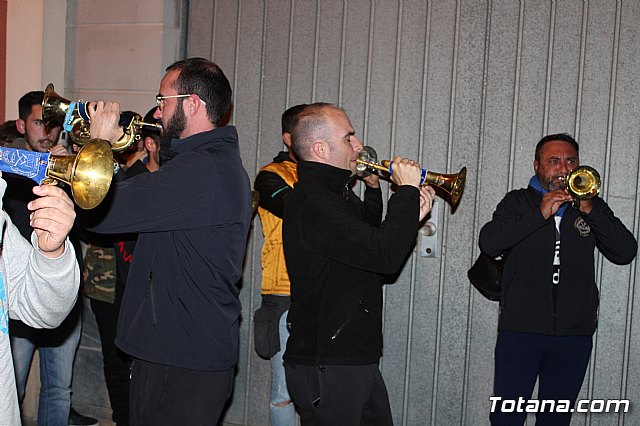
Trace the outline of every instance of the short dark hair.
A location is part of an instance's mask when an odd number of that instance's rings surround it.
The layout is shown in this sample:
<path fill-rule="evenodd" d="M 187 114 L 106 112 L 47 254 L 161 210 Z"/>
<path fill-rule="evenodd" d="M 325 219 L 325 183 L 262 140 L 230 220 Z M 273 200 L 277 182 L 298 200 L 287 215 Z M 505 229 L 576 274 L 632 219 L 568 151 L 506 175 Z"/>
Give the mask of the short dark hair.
<path fill-rule="evenodd" d="M 303 109 L 309 105 L 306 104 L 299 104 L 289 108 L 282 114 L 281 119 L 281 123 L 282 133 L 291 133 L 298 115 Z"/>
<path fill-rule="evenodd" d="M 328 134 L 327 119 L 325 111 L 330 108 L 338 109 L 342 111 L 342 109 L 333 104 L 327 103 L 314 103 L 303 107 L 298 113 L 291 130 L 291 135 L 292 147 L 296 155 L 302 160 L 309 160 L 311 149 L 311 144 L 318 139 L 328 139 Z"/>
<path fill-rule="evenodd" d="M 0 125 L 0 146 L 4 146 L 7 143 L 12 143 L 16 138 L 23 137 L 18 131 L 16 127 L 16 120 L 10 120 Z"/>
<path fill-rule="evenodd" d="M 30 91 L 20 98 L 18 103 L 19 111 L 19 118 L 25 121 L 31 113 L 33 105 L 41 105 L 44 99 L 44 91 Z"/>
<path fill-rule="evenodd" d="M 195 57 L 175 62 L 166 69 L 167 72 L 171 71 L 178 70 L 179 74 L 175 82 L 174 87 L 180 94 L 197 94 L 206 104 L 206 109 L 209 120 L 217 126 L 230 107 L 232 92 L 230 84 L 223 72 L 216 64 L 206 59 L 198 57 Z"/>
<path fill-rule="evenodd" d="M 161 133 L 158 129 L 152 127 L 146 126 L 142 126 L 141 135 L 144 139 L 146 137 L 151 137 L 158 141 L 160 137 Z M 144 122 L 150 124 L 158 124 L 160 121 L 153 117 L 158 107 L 156 105 L 146 113 L 143 119 Z"/>
<path fill-rule="evenodd" d="M 560 133 L 556 134 L 553 134 L 545 136 L 537 143 L 535 151 L 535 160 L 538 161 L 540 160 L 540 152 L 543 146 L 547 143 L 553 141 L 561 141 L 566 142 L 572 145 L 576 151 L 576 154 L 579 154 L 579 146 L 577 141 L 571 136 L 567 133 Z"/>

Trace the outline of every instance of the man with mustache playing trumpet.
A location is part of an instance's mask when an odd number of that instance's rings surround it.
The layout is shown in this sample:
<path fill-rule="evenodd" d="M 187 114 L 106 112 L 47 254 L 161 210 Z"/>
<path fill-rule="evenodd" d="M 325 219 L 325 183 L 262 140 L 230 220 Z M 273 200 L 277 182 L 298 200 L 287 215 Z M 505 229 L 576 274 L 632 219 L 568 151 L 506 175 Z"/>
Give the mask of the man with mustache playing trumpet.
<path fill-rule="evenodd" d="M 389 425 L 393 423 L 386 389 L 378 364 L 382 349 L 382 278 L 397 272 L 414 246 L 420 222 L 432 208 L 435 191 L 429 186 L 420 188 L 421 170 L 416 162 L 398 157 L 394 158 L 391 179 L 398 187 L 389 201 L 387 215 L 379 226 L 373 226 L 365 218 L 361 209 L 349 202 L 345 188 L 356 169 L 356 160 L 363 145 L 356 135 L 348 116 L 341 108 L 330 104 L 311 104 L 299 112 L 291 133 L 293 149 L 300 160 L 298 164 L 298 180 L 285 203 L 282 229 L 285 257 L 291 283 L 291 304 L 287 321 L 291 332 L 284 357 L 287 382 L 290 394 L 301 415 L 302 425 L 355 425 L 366 424 Z"/>
<path fill-rule="evenodd" d="M 495 257 L 507 254 L 502 276 L 502 293 L 495 356 L 494 396 L 498 401 L 490 416 L 493 425 L 522 425 L 526 419 L 526 412 L 502 412 L 502 400 L 530 400 L 535 383 L 539 380 L 538 400 L 570 401 L 572 407 L 580 391 L 592 349 L 592 336 L 596 329 L 599 297 L 594 268 L 594 250 L 596 246 L 609 261 L 618 264 L 628 264 L 636 257 L 637 245 L 635 238 L 601 198 L 594 196 L 590 199 L 574 200 L 567 190 L 567 180 L 579 164 L 579 145 L 569 134 L 556 134 L 543 137 L 535 147 L 534 174 L 527 188 L 510 191 L 497 207 L 492 219 L 482 228 L 479 238 L 480 249 L 488 256 Z M 547 412 L 537 413 L 537 424 L 570 425 L 571 412 Z"/>

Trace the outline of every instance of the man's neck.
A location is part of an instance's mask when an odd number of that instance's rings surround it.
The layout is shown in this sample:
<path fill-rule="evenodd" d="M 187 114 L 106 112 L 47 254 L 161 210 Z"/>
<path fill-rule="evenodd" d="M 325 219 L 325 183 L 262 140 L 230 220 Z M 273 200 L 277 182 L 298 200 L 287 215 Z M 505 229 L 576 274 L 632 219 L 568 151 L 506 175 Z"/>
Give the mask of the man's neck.
<path fill-rule="evenodd" d="M 154 172 L 158 170 L 159 168 L 160 167 L 158 162 L 154 160 L 151 159 L 151 157 L 149 157 L 149 160 L 145 166 L 149 172 Z"/>
<path fill-rule="evenodd" d="M 193 135 L 210 131 L 216 128 L 214 124 L 207 120 L 201 122 L 189 123 L 185 128 L 180 137 L 180 139 L 184 139 Z"/>

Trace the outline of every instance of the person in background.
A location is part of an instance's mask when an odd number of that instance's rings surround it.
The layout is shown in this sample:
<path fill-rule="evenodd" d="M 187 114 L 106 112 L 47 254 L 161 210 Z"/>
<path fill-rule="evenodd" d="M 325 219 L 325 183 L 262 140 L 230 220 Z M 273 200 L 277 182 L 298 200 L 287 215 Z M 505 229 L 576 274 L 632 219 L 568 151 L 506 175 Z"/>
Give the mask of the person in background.
<path fill-rule="evenodd" d="M 68 423 L 75 425 L 94 425 L 98 423 L 96 419 L 80 414 L 71 407 L 73 365 L 81 334 L 81 303 L 77 303 L 73 310 L 59 326 L 53 329 L 36 329 L 18 320 L 11 320 L 10 332 L 12 353 L 17 385 L 18 399 L 21 404 L 25 396 L 27 378 L 32 362 L 34 351 L 38 348 L 40 363 L 40 389 L 38 409 L 38 425 L 63 425 Z M 19 118 L 16 122 L 16 128 L 22 136 L 6 147 L 41 152 L 50 152 L 56 155 L 67 155 L 66 148 L 57 144 L 60 131 L 59 127 L 47 128 L 42 121 L 42 103 L 45 92 L 32 90 L 19 99 Z M 32 191 L 36 183 L 25 177 L 6 173 L 7 188 L 5 193 L 4 208 L 24 238 L 28 238 L 33 231 L 28 206 L 35 198 Z M 72 235 L 73 247 L 80 264 L 82 260 L 79 240 Z"/>
<path fill-rule="evenodd" d="M 630 263 L 637 254 L 637 243 L 633 235 L 615 215 L 604 200 L 597 196 L 587 200 L 574 200 L 565 187 L 567 176 L 579 166 L 579 145 L 569 134 L 554 134 L 543 137 L 535 147 L 534 173 L 527 188 L 510 191 L 498 205 L 490 222 L 484 225 L 479 236 L 479 248 L 490 257 L 506 256 L 502 277 L 502 291 L 495 356 L 494 396 L 501 399 L 490 416 L 493 425 L 523 425 L 527 413 L 501 411 L 502 400 L 530 399 L 534 386 L 538 380 L 538 400 L 570 401 L 572 407 L 581 388 L 592 349 L 592 336 L 597 326 L 599 294 L 595 280 L 594 251 L 596 247 L 611 262 L 622 265 Z M 537 413 L 537 424 L 570 425 L 572 412 L 546 412 Z"/>
<path fill-rule="evenodd" d="M 384 276 L 397 273 L 415 244 L 419 224 L 431 209 L 435 192 L 430 186 L 420 187 L 421 169 L 414 161 L 397 157 L 393 161 L 393 173 L 390 180 L 399 186 L 389 201 L 386 218 L 382 222 L 349 196 L 348 184 L 356 170 L 356 161 L 363 146 L 344 110 L 332 104 L 311 104 L 299 112 L 292 130 L 292 146 L 298 158 L 298 181 L 287 198 L 284 210 L 282 233 L 286 263 L 291 283 L 291 304 L 287 320 L 290 325 L 290 335 L 284 356 L 287 383 L 290 394 L 300 412 L 302 425 L 357 425 L 366 424 L 389 425 L 393 423 L 386 387 L 378 366 L 382 351 L 382 288 Z M 380 191 L 367 185 L 366 191 Z"/>
<path fill-rule="evenodd" d="M 264 240 L 262 251 L 262 304 L 255 314 L 255 335 L 256 350 L 260 356 L 271 360 L 270 422 L 272 426 L 295 426 L 295 410 L 287 389 L 283 360 L 283 356 L 289 334 L 286 324 L 286 319 L 290 302 L 290 283 L 286 268 L 282 243 L 282 216 L 285 200 L 297 179 L 297 159 L 291 147 L 291 137 L 290 130 L 297 115 L 306 105 L 296 105 L 286 110 L 281 116 L 282 140 L 289 150 L 280 152 L 273 162 L 260 169 L 255 181 L 254 188 L 260 194 L 258 212 L 262 225 Z"/>
<path fill-rule="evenodd" d="M 5 145 L 13 143 L 14 140 L 21 137 L 21 135 L 18 131 L 16 127 L 16 120 L 10 120 L 0 125 L 0 146 L 5 146 Z"/>

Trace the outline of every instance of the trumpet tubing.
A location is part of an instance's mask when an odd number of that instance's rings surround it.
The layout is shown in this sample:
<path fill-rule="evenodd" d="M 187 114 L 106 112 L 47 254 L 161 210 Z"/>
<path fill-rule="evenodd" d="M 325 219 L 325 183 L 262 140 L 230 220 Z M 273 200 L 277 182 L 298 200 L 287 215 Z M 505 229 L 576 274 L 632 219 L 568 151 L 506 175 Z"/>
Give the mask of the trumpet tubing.
<path fill-rule="evenodd" d="M 466 178 L 466 167 L 463 167 L 457 174 L 446 174 L 436 173 L 422 169 L 420 185 L 423 186 L 427 184 L 440 188 L 447 194 L 448 201 L 454 210 L 457 208 L 464 190 Z M 368 150 L 355 161 L 360 166 L 356 168 L 360 171 L 367 168 L 383 171 L 392 174 L 393 162 L 388 160 L 383 160 L 378 163 L 374 158 L 376 151 Z"/>
<path fill-rule="evenodd" d="M 88 142 L 91 138 L 89 127 L 90 120 L 87 108 L 89 103 L 81 100 L 74 102 L 64 98 L 55 92 L 53 84 L 48 84 L 45 90 L 45 94 L 42 105 L 43 111 L 43 122 L 48 126 L 63 126 L 67 132 L 72 141 L 78 145 L 83 145 Z M 118 124 L 122 127 L 124 135 L 116 141 L 111 143 L 111 147 L 112 151 L 117 152 L 125 150 L 134 142 L 141 139 L 140 133 L 143 127 L 151 127 L 161 131 L 162 127 L 160 124 L 144 122 L 139 114 L 135 113 L 122 113 Z"/>

